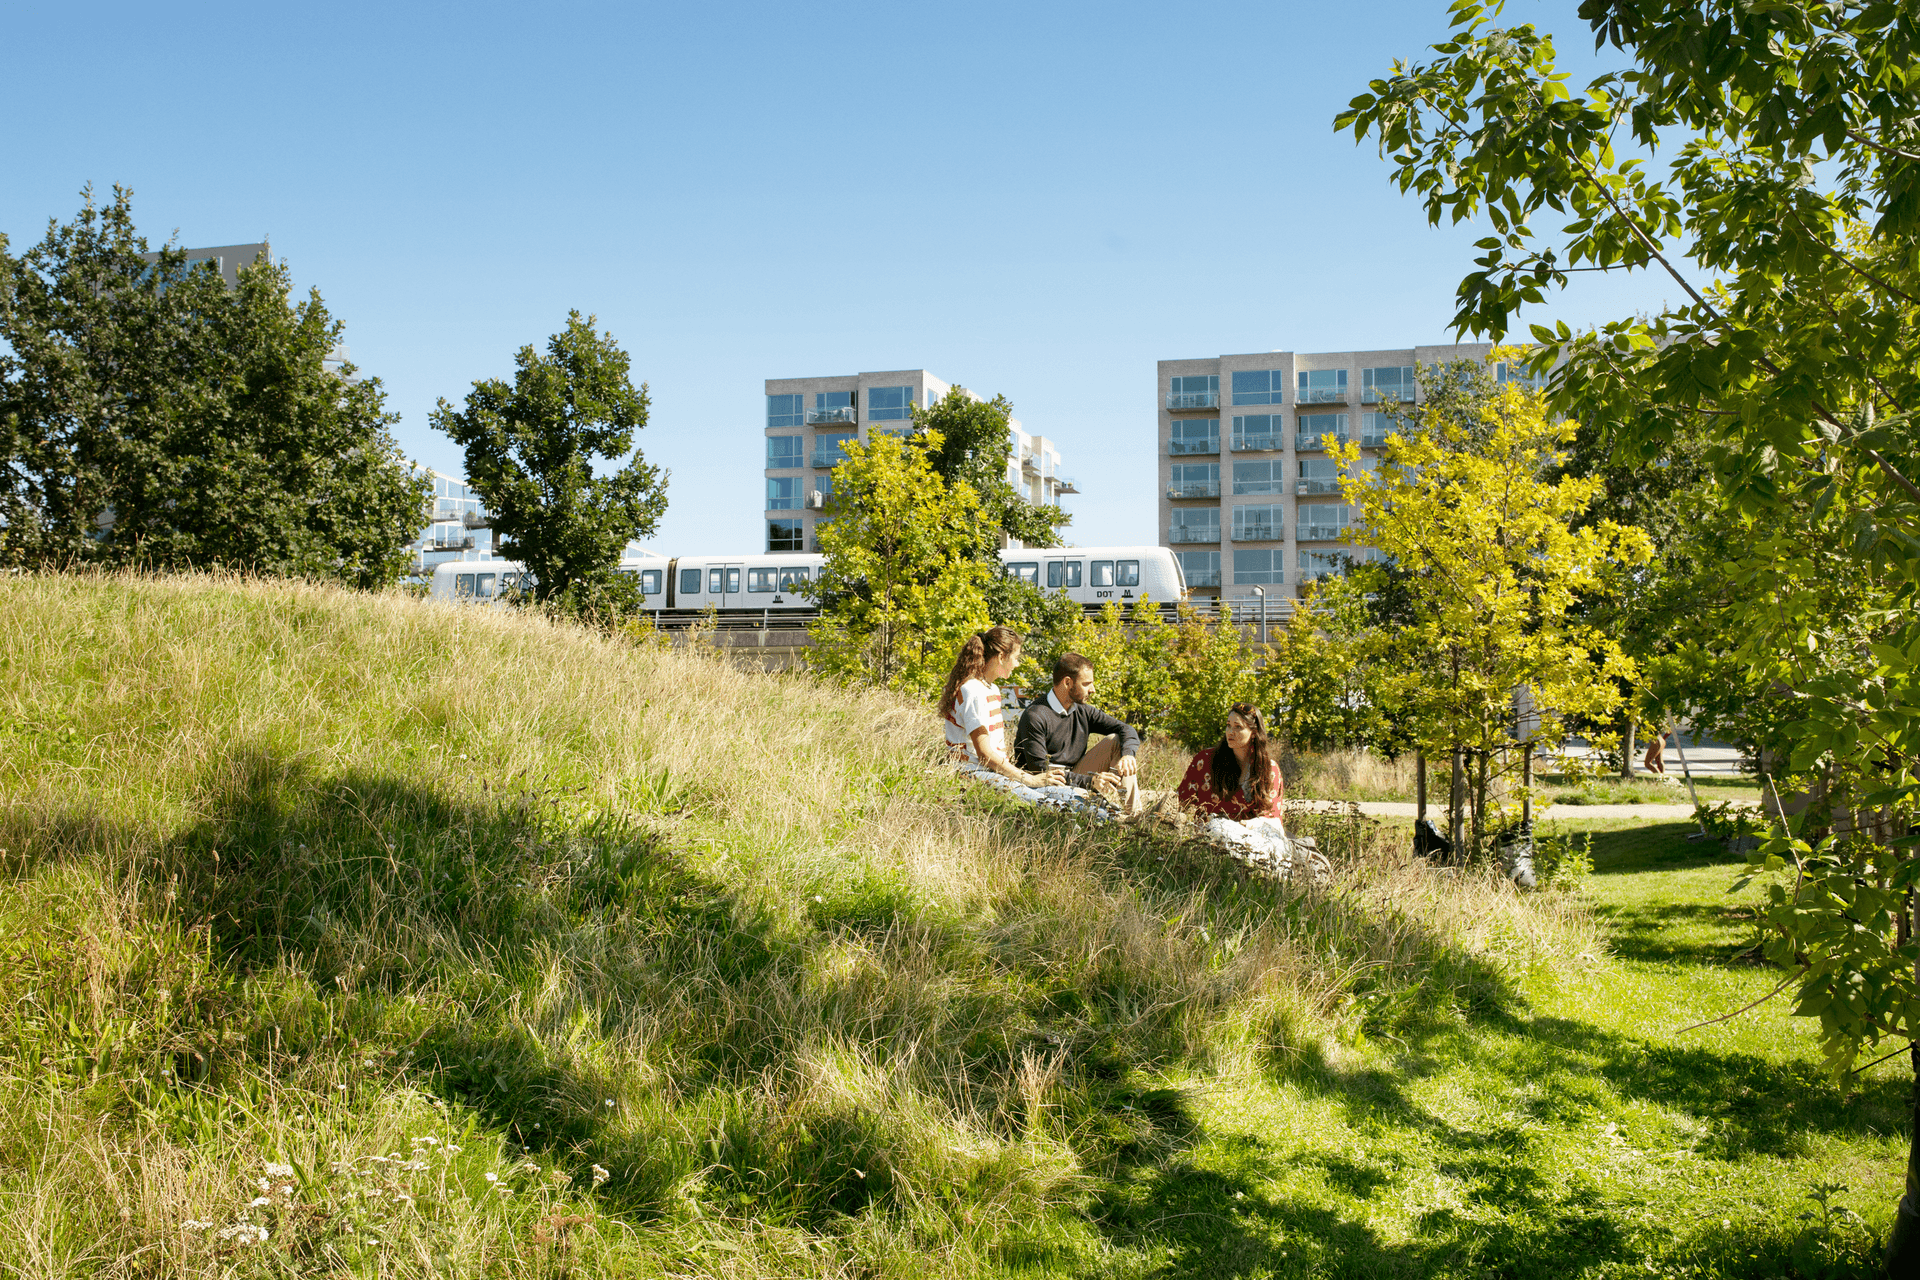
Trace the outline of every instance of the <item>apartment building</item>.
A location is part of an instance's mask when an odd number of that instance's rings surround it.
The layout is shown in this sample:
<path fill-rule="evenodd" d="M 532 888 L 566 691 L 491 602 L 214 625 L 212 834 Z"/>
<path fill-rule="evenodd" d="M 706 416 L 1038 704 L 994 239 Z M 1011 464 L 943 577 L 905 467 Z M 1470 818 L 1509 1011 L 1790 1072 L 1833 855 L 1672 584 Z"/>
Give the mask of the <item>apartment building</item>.
<path fill-rule="evenodd" d="M 951 385 L 922 369 L 869 372 L 841 376 L 765 379 L 765 551 L 816 551 L 815 530 L 832 486 L 831 471 L 845 457 L 843 445 L 867 439 L 872 431 L 904 431 L 910 427 L 913 407 L 929 408 L 951 390 Z M 1058 505 L 1060 495 L 1078 490 L 1061 474 L 1058 449 L 1044 437 L 1027 434 L 1017 420 L 1010 420 L 1009 482 L 1036 504 Z"/>
<path fill-rule="evenodd" d="M 1369 554 L 1343 541 L 1353 515 L 1341 498 L 1341 468 L 1326 452 L 1328 440 L 1361 445 L 1363 469 L 1377 466 L 1397 408 L 1417 399 L 1416 368 L 1440 362 L 1487 359 L 1488 343 L 1329 353 L 1271 352 L 1158 362 L 1159 540 L 1179 557 L 1191 594 L 1232 600 L 1253 597 L 1257 587 L 1271 600 L 1292 600 L 1302 584 L 1338 569 L 1343 557 Z"/>
<path fill-rule="evenodd" d="M 432 483 L 434 507 L 429 523 L 411 546 L 413 574 L 429 578 L 437 565 L 454 561 L 489 562 L 497 558 L 489 514 L 482 499 L 463 479 L 427 469 L 425 474 Z"/>

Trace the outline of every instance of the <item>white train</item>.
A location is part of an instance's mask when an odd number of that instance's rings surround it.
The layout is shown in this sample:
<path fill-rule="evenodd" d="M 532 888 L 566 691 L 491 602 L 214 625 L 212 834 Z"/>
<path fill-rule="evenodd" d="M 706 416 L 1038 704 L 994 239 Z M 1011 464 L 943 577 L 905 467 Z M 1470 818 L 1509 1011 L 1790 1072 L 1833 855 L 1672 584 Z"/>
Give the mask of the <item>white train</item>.
<path fill-rule="evenodd" d="M 636 575 L 648 610 L 694 610 L 807 612 L 816 604 L 798 589 L 818 576 L 825 557 L 796 553 L 725 557 L 623 558 L 618 571 Z M 1187 587 L 1177 559 L 1168 548 L 1153 546 L 1081 548 L 1031 548 L 1000 551 L 1003 572 L 1094 607 L 1113 600 L 1125 605 L 1147 596 L 1162 604 L 1184 599 Z M 517 583 L 523 568 L 516 562 L 500 560 L 487 562 L 452 562 L 435 567 L 429 595 L 442 601 L 498 599 Z"/>

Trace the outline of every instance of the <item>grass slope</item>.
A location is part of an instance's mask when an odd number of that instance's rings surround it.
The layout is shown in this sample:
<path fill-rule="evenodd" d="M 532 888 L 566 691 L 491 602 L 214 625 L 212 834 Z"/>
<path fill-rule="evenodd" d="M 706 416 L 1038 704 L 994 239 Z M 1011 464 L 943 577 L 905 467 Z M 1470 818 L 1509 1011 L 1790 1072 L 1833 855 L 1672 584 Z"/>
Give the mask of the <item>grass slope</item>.
<path fill-rule="evenodd" d="M 1776 1010 L 1683 1036 L 1671 1028 L 1764 991 L 1766 974 L 1726 963 L 1740 927 L 1713 898 L 1727 871 L 1599 835 L 1592 904 L 1404 866 L 1392 830 L 1339 817 L 1319 831 L 1343 871 L 1336 893 L 1292 896 L 1150 831 L 1086 829 L 961 786 L 935 764 L 925 708 L 794 678 L 740 674 L 711 657 L 637 649 L 523 618 L 308 588 L 222 581 L 40 578 L 0 582 L 0 997 L 0 1275 L 1548 1275 L 1853 1273 L 1861 1240 L 1794 1221 L 1809 1185 L 1836 1174 L 1871 1221 L 1883 1223 L 1898 1180 L 1904 1083 L 1887 1067 L 1846 1097 L 1810 1074 L 1806 1039 Z M 1624 939 L 1610 960 L 1589 905 Z"/>

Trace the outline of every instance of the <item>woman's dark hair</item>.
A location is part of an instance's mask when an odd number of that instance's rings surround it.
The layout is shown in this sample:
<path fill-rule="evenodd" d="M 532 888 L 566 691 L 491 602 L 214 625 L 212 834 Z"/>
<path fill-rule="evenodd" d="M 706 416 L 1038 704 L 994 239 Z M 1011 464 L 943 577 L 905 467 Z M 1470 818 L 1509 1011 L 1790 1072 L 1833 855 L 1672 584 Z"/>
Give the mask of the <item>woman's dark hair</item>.
<path fill-rule="evenodd" d="M 1272 764 L 1264 718 L 1256 707 L 1245 702 L 1233 704 L 1228 714 L 1240 716 L 1252 729 L 1248 761 L 1250 776 L 1249 797 L 1255 805 L 1264 808 L 1272 797 Z M 1211 751 L 1210 782 L 1215 795 L 1229 797 L 1237 793 L 1241 779 L 1240 762 L 1223 734 L 1222 741 Z"/>
<path fill-rule="evenodd" d="M 981 676 L 988 660 L 1019 648 L 1024 641 L 1021 634 L 1003 626 L 995 626 L 969 637 L 962 647 L 946 683 L 938 705 L 939 714 L 944 718 L 951 714 L 959 689 L 966 681 Z"/>

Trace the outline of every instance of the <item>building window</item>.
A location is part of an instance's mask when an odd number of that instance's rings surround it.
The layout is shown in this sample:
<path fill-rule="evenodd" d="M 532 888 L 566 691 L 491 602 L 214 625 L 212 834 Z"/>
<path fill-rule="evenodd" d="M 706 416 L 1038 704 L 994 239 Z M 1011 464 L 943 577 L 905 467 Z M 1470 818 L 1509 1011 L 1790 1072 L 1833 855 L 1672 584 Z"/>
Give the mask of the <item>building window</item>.
<path fill-rule="evenodd" d="M 1348 414 L 1301 414 L 1297 422 L 1299 428 L 1295 444 L 1297 450 L 1319 450 L 1324 447 L 1322 436 L 1333 435 L 1337 444 L 1346 444 L 1348 439 Z"/>
<path fill-rule="evenodd" d="M 1393 414 L 1377 412 L 1362 413 L 1362 425 L 1359 443 L 1364 447 L 1384 447 L 1390 434 L 1397 433 L 1405 435 L 1408 427 Z"/>
<path fill-rule="evenodd" d="M 1219 418 L 1174 419 L 1170 425 L 1169 453 L 1173 455 L 1217 455 L 1219 451 Z"/>
<path fill-rule="evenodd" d="M 1300 371 L 1297 376 L 1296 402 L 1301 404 L 1320 403 L 1342 403 L 1346 401 L 1348 377 L 1346 369 L 1330 370 Z"/>
<path fill-rule="evenodd" d="M 1171 475 L 1169 485 L 1169 498 L 1207 498 L 1219 496 L 1220 469 L 1218 464 L 1191 463 L 1187 464 L 1176 463 L 1171 465 Z"/>
<path fill-rule="evenodd" d="M 1494 363 L 1494 374 L 1496 383 L 1503 386 L 1510 383 L 1536 389 L 1544 388 L 1547 379 L 1530 374 L 1527 364 L 1516 362 L 1499 361 Z"/>
<path fill-rule="evenodd" d="M 909 408 L 914 402 L 913 387 L 875 387 L 867 390 L 867 421 L 904 421 L 910 418 Z"/>
<path fill-rule="evenodd" d="M 1218 507 L 1195 507 L 1191 508 L 1174 508 L 1171 514 L 1170 541 L 1174 543 L 1208 543 L 1220 541 L 1220 515 Z"/>
<path fill-rule="evenodd" d="M 1233 463 L 1232 491 L 1233 495 L 1276 495 L 1285 493 L 1285 462 L 1277 461 L 1239 462 Z"/>
<path fill-rule="evenodd" d="M 1176 554 L 1188 587 L 1218 587 L 1220 583 L 1221 552 L 1216 551 L 1185 551 Z"/>
<path fill-rule="evenodd" d="M 833 482 L 832 475 L 815 477 L 814 485 L 816 493 L 820 494 L 822 503 L 831 498 L 833 491 Z"/>
<path fill-rule="evenodd" d="M 805 398 L 801 394 L 767 395 L 767 427 L 776 429 L 804 426 L 803 402 Z"/>
<path fill-rule="evenodd" d="M 1283 504 L 1237 506 L 1233 508 L 1233 541 L 1278 541 L 1284 539 L 1285 508 Z"/>
<path fill-rule="evenodd" d="M 1276 370 L 1236 371 L 1231 374 L 1231 400 L 1233 405 L 1271 405 L 1284 403 L 1284 372 Z"/>
<path fill-rule="evenodd" d="M 1300 494 L 1341 494 L 1338 462 L 1327 458 L 1299 460 L 1297 464 L 1298 470 L 1296 492 Z"/>
<path fill-rule="evenodd" d="M 1219 400 L 1219 379 L 1217 375 L 1185 375 L 1170 378 L 1167 407 L 1171 410 L 1202 409 L 1217 407 Z"/>
<path fill-rule="evenodd" d="M 1235 585 L 1263 585 L 1284 584 L 1284 550 L 1261 550 L 1236 550 L 1233 554 Z"/>
<path fill-rule="evenodd" d="M 1368 368 L 1363 370 L 1363 403 L 1413 401 L 1416 387 L 1415 370 L 1412 366 Z"/>
<path fill-rule="evenodd" d="M 1324 504 L 1302 504 L 1297 511 L 1297 524 L 1296 535 L 1299 540 L 1338 540 L 1345 534 L 1349 521 L 1349 509 L 1346 505 Z"/>
<path fill-rule="evenodd" d="M 798 519 L 777 519 L 768 521 L 767 552 L 797 552 L 802 550 L 804 545 L 802 521 Z"/>
<path fill-rule="evenodd" d="M 787 436 L 767 436 L 767 468 L 796 468 L 803 465 L 802 458 L 803 437 L 797 435 Z"/>
<path fill-rule="evenodd" d="M 770 477 L 766 479 L 767 493 L 767 510 L 798 510 L 801 505 L 800 477 Z"/>
<path fill-rule="evenodd" d="M 846 459 L 845 446 L 858 441 L 855 433 L 821 433 L 816 435 L 811 463 L 814 468 L 835 468 Z"/>
<path fill-rule="evenodd" d="M 1232 448 L 1236 451 L 1284 450 L 1285 419 L 1283 415 L 1237 415 L 1232 418 Z"/>
<path fill-rule="evenodd" d="M 815 393 L 815 405 L 806 414 L 808 424 L 853 424 L 856 420 L 853 404 L 854 393 L 849 391 Z"/>

